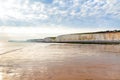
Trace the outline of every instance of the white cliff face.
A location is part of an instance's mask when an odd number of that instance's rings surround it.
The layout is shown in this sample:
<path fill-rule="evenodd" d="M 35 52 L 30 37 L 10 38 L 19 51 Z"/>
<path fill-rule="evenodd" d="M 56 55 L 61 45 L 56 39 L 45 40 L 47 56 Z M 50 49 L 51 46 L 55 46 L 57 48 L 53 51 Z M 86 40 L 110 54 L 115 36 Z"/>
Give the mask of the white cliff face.
<path fill-rule="evenodd" d="M 60 42 L 65 41 L 89 41 L 87 40 L 91 41 L 95 40 L 98 41 L 98 40 L 102 41 L 100 40 L 105 41 L 119 41 L 120 39 L 120 32 L 107 32 L 105 33 L 93 33 L 79 34 L 72 34 L 64 35 L 56 37 L 56 41 Z"/>

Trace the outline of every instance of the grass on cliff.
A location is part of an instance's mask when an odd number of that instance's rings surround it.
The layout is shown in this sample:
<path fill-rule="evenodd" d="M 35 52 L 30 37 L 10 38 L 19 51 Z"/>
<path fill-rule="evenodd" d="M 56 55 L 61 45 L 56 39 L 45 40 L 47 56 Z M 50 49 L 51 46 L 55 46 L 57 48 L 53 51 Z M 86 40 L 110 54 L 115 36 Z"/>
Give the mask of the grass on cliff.
<path fill-rule="evenodd" d="M 57 38 L 55 37 L 49 37 L 54 40 Z"/>

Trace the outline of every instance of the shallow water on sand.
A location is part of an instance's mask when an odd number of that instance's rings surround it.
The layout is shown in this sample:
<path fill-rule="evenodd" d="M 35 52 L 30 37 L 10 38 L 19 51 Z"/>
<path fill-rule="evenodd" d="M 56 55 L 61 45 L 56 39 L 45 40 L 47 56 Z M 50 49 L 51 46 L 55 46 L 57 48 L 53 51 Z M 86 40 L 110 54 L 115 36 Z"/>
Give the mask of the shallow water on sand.
<path fill-rule="evenodd" d="M 0 47 L 4 49 L 5 50 L 0 51 L 0 80 L 120 80 L 120 45 L 108 45 L 88 44 L 67 44 L 61 43 L 63 44 L 58 44 L 50 43 L 52 44 L 44 43 L 10 43 L 9 46 L 8 45 Z"/>

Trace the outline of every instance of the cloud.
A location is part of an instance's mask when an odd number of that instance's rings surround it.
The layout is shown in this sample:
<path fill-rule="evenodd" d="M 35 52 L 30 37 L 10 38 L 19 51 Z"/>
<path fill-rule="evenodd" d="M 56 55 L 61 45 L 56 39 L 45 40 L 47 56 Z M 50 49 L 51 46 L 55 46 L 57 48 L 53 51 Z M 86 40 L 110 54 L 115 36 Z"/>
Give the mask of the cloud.
<path fill-rule="evenodd" d="M 13 19 L 20 20 L 25 20 L 38 19 L 42 19 L 42 20 L 47 18 L 47 15 L 45 14 L 40 13 L 39 11 L 43 12 L 42 11 L 43 9 L 41 8 L 44 8 L 44 5 L 40 3 L 36 3 L 32 4 L 29 3 L 29 0 L 24 0 L 26 1 L 22 0 L 21 1 L 17 0 L 3 0 L 5 1 L 1 0 L 0 3 L 1 3 L 0 6 L 0 19 L 5 20 Z M 37 14 L 38 11 L 39 14 Z M 34 12 L 37 11 L 36 13 Z"/>
<path fill-rule="evenodd" d="M 77 20 L 81 22 L 85 20 L 88 21 L 89 17 L 94 20 L 95 19 L 104 19 L 104 17 L 108 17 L 112 19 L 116 19 L 119 20 L 120 18 L 120 5 L 119 0 L 0 0 L 0 25 L 5 26 L 7 25 L 12 26 L 23 26 L 28 25 L 34 26 L 32 25 L 38 26 L 42 24 L 46 24 L 49 23 L 53 24 L 53 23 L 57 25 L 58 24 L 64 24 L 65 22 L 68 23 L 74 20 Z M 84 26 L 82 23 L 80 24 L 83 26 Z M 93 24 L 92 22 L 91 24 Z M 78 26 L 80 26 L 79 24 Z M 109 20 L 108 21 L 109 23 Z"/>

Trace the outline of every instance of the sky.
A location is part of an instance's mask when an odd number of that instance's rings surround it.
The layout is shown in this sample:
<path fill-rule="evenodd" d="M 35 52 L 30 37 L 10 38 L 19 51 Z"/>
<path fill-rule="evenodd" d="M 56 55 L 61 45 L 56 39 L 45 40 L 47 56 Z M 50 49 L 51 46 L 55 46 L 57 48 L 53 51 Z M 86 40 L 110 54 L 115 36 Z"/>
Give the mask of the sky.
<path fill-rule="evenodd" d="M 28 35 L 29 34 L 34 36 L 35 33 L 43 34 L 47 34 L 56 35 L 62 34 L 88 32 L 106 30 L 111 30 L 120 29 L 120 0 L 0 0 L 0 33 L 5 33 L 8 35 L 14 35 L 18 34 L 18 35 L 22 34 L 23 37 L 23 33 L 24 34 Z"/>

